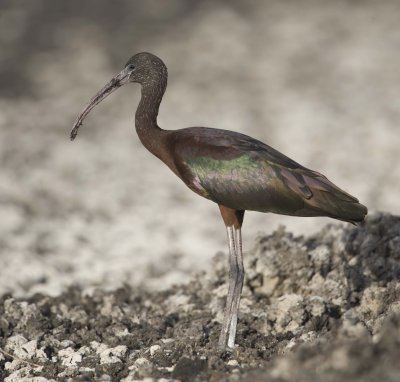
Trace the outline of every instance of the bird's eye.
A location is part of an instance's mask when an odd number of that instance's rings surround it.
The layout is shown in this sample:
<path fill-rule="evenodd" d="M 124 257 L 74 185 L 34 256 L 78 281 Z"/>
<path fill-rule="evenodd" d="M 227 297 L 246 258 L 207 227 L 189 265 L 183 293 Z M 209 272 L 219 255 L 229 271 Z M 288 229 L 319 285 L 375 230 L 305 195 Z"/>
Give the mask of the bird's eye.
<path fill-rule="evenodd" d="M 135 66 L 133 64 L 129 64 L 128 67 L 129 70 L 131 70 L 135 69 Z"/>

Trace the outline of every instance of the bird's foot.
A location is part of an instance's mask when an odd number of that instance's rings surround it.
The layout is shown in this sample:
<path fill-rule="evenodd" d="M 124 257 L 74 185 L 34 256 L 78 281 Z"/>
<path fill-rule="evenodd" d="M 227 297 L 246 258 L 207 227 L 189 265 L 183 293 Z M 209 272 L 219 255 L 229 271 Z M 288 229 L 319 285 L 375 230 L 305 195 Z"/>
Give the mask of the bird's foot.
<path fill-rule="evenodd" d="M 235 347 L 235 342 L 237 322 L 237 315 L 228 313 L 225 317 L 218 344 L 218 346 L 221 351 L 230 352 L 234 351 Z"/>

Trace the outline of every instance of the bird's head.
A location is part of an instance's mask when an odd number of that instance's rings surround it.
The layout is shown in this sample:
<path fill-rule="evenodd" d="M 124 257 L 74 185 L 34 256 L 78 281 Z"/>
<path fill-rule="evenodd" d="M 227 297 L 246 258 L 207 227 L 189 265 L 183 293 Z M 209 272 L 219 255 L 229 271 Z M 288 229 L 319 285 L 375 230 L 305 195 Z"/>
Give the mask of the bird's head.
<path fill-rule="evenodd" d="M 167 79 L 167 68 L 161 59 L 151 53 L 143 52 L 135 55 L 130 58 L 121 72 L 115 76 L 91 99 L 89 103 L 81 113 L 74 124 L 70 136 L 72 141 L 74 140 L 83 121 L 90 111 L 105 98 L 120 87 L 128 83 L 132 82 L 141 84 L 144 88 L 157 86 L 165 88 Z"/>
<path fill-rule="evenodd" d="M 124 70 L 120 73 L 125 72 L 128 77 L 128 82 L 134 82 L 139 83 L 144 86 L 153 84 L 154 81 L 159 82 L 167 78 L 167 69 L 165 65 L 161 59 L 154 55 L 146 52 L 142 52 L 135 55 L 130 58 L 126 64 Z"/>

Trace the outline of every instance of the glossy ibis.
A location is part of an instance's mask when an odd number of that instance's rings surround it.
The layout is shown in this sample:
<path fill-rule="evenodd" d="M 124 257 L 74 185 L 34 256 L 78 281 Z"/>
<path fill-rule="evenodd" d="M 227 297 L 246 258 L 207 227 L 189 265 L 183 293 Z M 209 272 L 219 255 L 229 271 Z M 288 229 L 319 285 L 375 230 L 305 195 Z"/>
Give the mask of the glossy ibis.
<path fill-rule="evenodd" d="M 161 160 L 194 192 L 218 204 L 227 232 L 229 251 L 229 286 L 223 323 L 218 346 L 227 350 L 234 348 L 239 303 L 244 277 L 242 254 L 241 228 L 245 210 L 250 210 L 296 216 L 325 216 L 352 223 L 362 222 L 367 214 L 367 208 L 358 202 L 358 200 L 333 184 L 324 175 L 306 168 L 267 145 L 246 135 L 231 131 L 201 127 L 193 127 L 177 130 L 162 130 L 157 123 L 157 117 L 161 101 L 167 85 L 167 68 L 161 59 L 149 53 L 139 53 L 130 58 L 122 71 L 118 74 L 93 97 L 77 119 L 71 133 L 72 140 L 76 137 L 80 125 L 91 109 L 119 87 L 130 82 L 139 83 L 141 87 L 141 99 L 135 115 L 136 130 L 140 140 L 149 151 Z"/>

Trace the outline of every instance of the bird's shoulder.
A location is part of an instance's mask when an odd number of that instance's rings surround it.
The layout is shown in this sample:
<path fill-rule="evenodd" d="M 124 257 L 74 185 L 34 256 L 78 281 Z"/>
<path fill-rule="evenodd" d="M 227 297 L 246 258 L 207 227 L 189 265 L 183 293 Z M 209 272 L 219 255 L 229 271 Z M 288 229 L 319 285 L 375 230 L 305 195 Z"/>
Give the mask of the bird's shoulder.
<path fill-rule="evenodd" d="M 305 169 L 303 166 L 266 144 L 256 139 L 244 134 L 227 130 L 202 127 L 192 127 L 173 131 L 171 135 L 172 145 L 176 154 L 184 161 L 193 161 L 206 158 L 215 161 L 223 161 L 236 160 L 240 158 L 249 160 L 255 164 L 259 162 L 271 165 L 283 166 L 292 169 Z"/>

